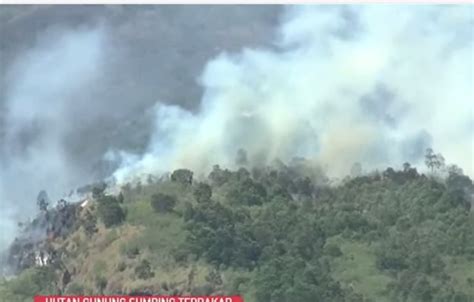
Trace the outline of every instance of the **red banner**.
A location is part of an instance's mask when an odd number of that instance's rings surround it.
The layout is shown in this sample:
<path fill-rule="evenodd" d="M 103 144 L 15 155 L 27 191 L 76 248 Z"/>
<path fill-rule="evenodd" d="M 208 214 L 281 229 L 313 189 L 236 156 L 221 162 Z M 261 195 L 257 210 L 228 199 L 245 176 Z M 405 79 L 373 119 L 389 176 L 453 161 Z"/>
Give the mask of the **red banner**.
<path fill-rule="evenodd" d="M 33 302 L 243 302 L 242 298 L 238 296 L 36 296 Z"/>

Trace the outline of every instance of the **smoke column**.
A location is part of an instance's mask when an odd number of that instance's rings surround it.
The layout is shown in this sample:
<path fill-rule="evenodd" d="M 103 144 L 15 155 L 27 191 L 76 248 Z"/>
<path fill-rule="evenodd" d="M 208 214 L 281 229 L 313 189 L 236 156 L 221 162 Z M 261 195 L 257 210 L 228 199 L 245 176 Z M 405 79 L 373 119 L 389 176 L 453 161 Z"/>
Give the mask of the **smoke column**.
<path fill-rule="evenodd" d="M 153 106 L 157 99 L 193 110 L 198 106 L 202 91 L 195 81 L 207 61 L 221 50 L 238 50 L 244 45 L 268 45 L 281 7 L 271 6 L 119 6 L 80 6 L 73 9 L 69 6 L 4 6 L 0 10 L 0 252 L 14 236 L 18 222 L 37 215 L 36 198 L 40 190 L 46 190 L 52 205 L 70 191 L 84 185 L 103 180 L 116 169 L 118 163 L 103 159 L 108 148 L 143 154 L 153 128 Z M 68 201 L 78 200 L 73 196 Z"/>
<path fill-rule="evenodd" d="M 206 171 L 214 164 L 233 165 L 237 148 L 245 148 L 251 161 L 264 163 L 276 158 L 286 160 L 296 156 L 304 156 L 327 166 L 329 174 L 335 176 L 347 173 L 353 162 L 362 162 L 365 167 L 370 169 L 392 165 L 400 166 L 405 161 L 421 166 L 425 148 L 430 147 L 443 154 L 447 161 L 461 166 L 467 174 L 473 175 L 473 143 L 474 137 L 473 94 L 473 32 L 474 24 L 472 6 L 399 6 L 386 5 L 345 7 L 323 6 L 304 6 L 290 7 L 286 12 L 273 48 L 245 49 L 238 53 L 222 53 L 208 63 L 199 80 L 205 92 L 198 113 L 193 113 L 176 106 L 156 103 L 155 129 L 146 154 L 141 155 L 112 150 L 107 156 L 122 159 L 122 166 L 113 174 L 119 183 L 150 173 L 156 173 L 184 167 L 199 171 Z"/>
<path fill-rule="evenodd" d="M 8 79 L 10 83 L 6 92 L 4 131 L 3 141 L 0 147 L 0 200 L 2 204 L 0 215 L 0 250 L 12 241 L 17 222 L 36 211 L 35 197 L 41 189 L 46 189 L 52 198 L 60 198 L 73 188 L 90 180 L 87 174 L 83 174 L 76 164 L 65 153 L 67 133 L 77 126 L 75 116 L 81 107 L 77 100 L 76 96 L 83 94 L 87 89 L 100 75 L 103 32 L 97 29 L 91 30 L 84 29 L 72 32 L 56 31 L 47 38 L 38 41 L 35 47 L 21 57 L 8 72 Z"/>

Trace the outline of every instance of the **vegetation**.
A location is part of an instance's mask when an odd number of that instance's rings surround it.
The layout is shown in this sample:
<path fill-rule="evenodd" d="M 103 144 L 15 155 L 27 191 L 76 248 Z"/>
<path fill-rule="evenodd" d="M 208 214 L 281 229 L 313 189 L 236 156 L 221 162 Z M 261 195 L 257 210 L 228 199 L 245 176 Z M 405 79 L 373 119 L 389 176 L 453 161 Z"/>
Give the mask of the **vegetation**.
<path fill-rule="evenodd" d="M 180 183 L 184 185 L 191 185 L 193 181 L 193 172 L 189 170 L 185 169 L 178 169 L 171 174 L 171 181 Z"/>
<path fill-rule="evenodd" d="M 176 200 L 173 196 L 161 193 L 158 193 L 151 196 L 151 207 L 152 207 L 154 211 L 163 213 L 166 212 L 171 212 L 175 206 L 176 202 Z"/>
<path fill-rule="evenodd" d="M 109 195 L 100 196 L 98 200 L 98 206 L 97 213 L 99 217 L 107 228 L 122 223 L 125 218 L 125 213 L 121 207 L 117 198 Z"/>
<path fill-rule="evenodd" d="M 173 172 L 170 180 L 151 181 L 138 187 L 129 184 L 122 192 L 121 203 L 114 197 L 95 191 L 97 210 L 87 211 L 78 222 L 84 227 L 78 228 L 55 248 L 68 251 L 62 257 L 62 265 L 50 270 L 50 266 L 24 269 L 15 279 L 1 283 L 0 294 L 21 300 L 38 292 L 56 293 L 64 289 L 74 292 L 115 294 L 126 293 L 183 294 L 242 294 L 247 301 L 285 302 L 290 301 L 350 301 L 461 302 L 474 301 L 474 218 L 471 210 L 473 187 L 471 179 L 455 166 L 445 167 L 442 158 L 429 150 L 426 163 L 432 174 L 421 174 L 406 162 L 400 169 L 388 168 L 383 171 L 363 175 L 360 163 L 353 167 L 351 174 L 337 185 L 329 185 L 326 178 L 302 159 L 289 164 L 232 171 L 215 166 L 207 179 L 193 180 L 191 171 L 182 169 Z M 74 272 L 67 287 L 59 281 L 65 268 Z M 244 152 L 240 152 L 238 157 L 241 164 L 245 162 Z M 73 240 L 81 242 L 73 249 Z"/>

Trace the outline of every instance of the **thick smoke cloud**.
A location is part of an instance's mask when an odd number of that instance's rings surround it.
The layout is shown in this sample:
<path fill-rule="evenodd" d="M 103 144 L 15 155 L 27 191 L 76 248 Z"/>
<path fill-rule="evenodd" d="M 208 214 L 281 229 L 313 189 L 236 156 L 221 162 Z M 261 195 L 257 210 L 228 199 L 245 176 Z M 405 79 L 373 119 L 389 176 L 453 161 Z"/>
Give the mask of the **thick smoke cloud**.
<path fill-rule="evenodd" d="M 116 169 L 116 163 L 103 158 L 109 148 L 142 154 L 152 133 L 153 113 L 152 107 L 158 100 L 192 110 L 198 107 L 201 91 L 195 81 L 208 59 L 223 50 L 237 51 L 244 45 L 263 45 L 270 39 L 280 8 L 272 6 L 119 6 L 50 6 L 0 6 L 0 251 L 14 238 L 18 222 L 37 214 L 36 198 L 40 190 L 45 189 L 53 203 L 75 188 L 104 178 Z"/>
<path fill-rule="evenodd" d="M 327 167 L 329 174 L 335 176 L 347 173 L 354 162 L 362 162 L 366 168 L 382 167 L 388 164 L 399 166 L 406 161 L 421 165 L 425 148 L 432 147 L 443 154 L 447 161 L 458 164 L 469 174 L 473 173 L 473 50 L 473 16 L 471 7 L 453 6 L 448 7 L 376 6 L 336 7 L 300 6 L 289 8 L 279 29 L 274 49 L 264 48 L 249 48 L 237 53 L 222 53 L 208 63 L 200 79 L 204 93 L 198 113 L 193 113 L 182 108 L 160 103 L 156 104 L 155 130 L 145 156 L 133 155 L 123 152 L 110 152 L 123 159 L 124 163 L 114 176 L 121 182 L 147 174 L 185 167 L 204 172 L 214 164 L 233 165 L 237 148 L 244 148 L 253 162 L 268 162 L 275 158 L 287 160 L 295 156 L 305 156 Z"/>
<path fill-rule="evenodd" d="M 11 79 L 6 94 L 3 141 L 1 147 L 0 197 L 2 202 L 2 234 L 0 246 L 10 239 L 11 229 L 14 224 L 10 220 L 17 221 L 20 215 L 34 210 L 36 206 L 34 196 L 43 189 L 47 189 L 53 196 L 62 196 L 77 185 L 92 180 L 85 171 L 81 171 L 80 165 L 69 158 L 64 150 L 66 135 L 79 125 L 75 116 L 81 109 L 81 104 L 75 96 L 80 94 L 96 81 L 100 79 L 100 72 L 103 52 L 104 32 L 100 29 L 69 32 L 55 32 L 54 40 L 47 39 L 40 41 L 37 46 L 23 56 L 21 61 L 17 61 L 11 68 L 7 77 Z"/>

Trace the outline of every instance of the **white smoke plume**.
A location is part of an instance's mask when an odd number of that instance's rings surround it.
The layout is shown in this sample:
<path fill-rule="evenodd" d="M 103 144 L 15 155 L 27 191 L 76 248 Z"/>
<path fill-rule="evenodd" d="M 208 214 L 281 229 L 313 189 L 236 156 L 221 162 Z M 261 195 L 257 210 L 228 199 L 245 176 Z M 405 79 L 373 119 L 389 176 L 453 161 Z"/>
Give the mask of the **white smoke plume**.
<path fill-rule="evenodd" d="M 69 196 L 70 190 L 101 180 L 115 170 L 118 165 L 103 158 L 108 149 L 124 150 L 142 153 L 148 142 L 153 117 L 146 114 L 157 98 L 188 108 L 196 108 L 201 90 L 193 81 L 209 58 L 215 55 L 219 49 L 239 49 L 243 45 L 266 45 L 280 8 L 273 6 L 118 6 L 37 6 L 0 6 L 0 253 L 17 233 L 17 223 L 37 215 L 36 198 L 40 190 L 46 190 L 52 205 L 66 193 L 69 201 L 76 201 L 75 195 Z"/>
<path fill-rule="evenodd" d="M 67 135 L 73 128 L 78 126 L 76 113 L 82 109 L 76 97 L 87 92 L 87 87 L 92 85 L 100 76 L 100 69 L 102 58 L 103 32 L 99 29 L 83 29 L 75 31 L 52 30 L 47 38 L 40 39 L 33 48 L 21 56 L 21 60 L 16 61 L 8 72 L 4 118 L 3 141 L 0 147 L 0 200 L 1 204 L 0 219 L 0 250 L 7 246 L 15 234 L 16 223 L 36 212 L 35 196 L 43 189 L 48 190 L 50 197 L 59 198 L 68 193 L 67 191 L 90 180 L 87 174 L 82 174 L 74 161 L 65 152 Z"/>
<path fill-rule="evenodd" d="M 447 161 L 458 164 L 468 174 L 473 175 L 474 108 L 473 77 L 473 40 L 474 16 L 472 6 L 379 6 L 298 6 L 288 8 L 273 49 L 246 49 L 239 53 L 222 53 L 208 63 L 200 79 L 205 92 L 198 113 L 193 113 L 176 106 L 157 103 L 155 131 L 147 152 L 144 156 L 118 152 L 110 152 L 122 158 L 124 164 L 113 174 L 119 183 L 144 175 L 184 167 L 203 172 L 214 164 L 233 165 L 237 148 L 244 148 L 252 161 L 268 162 L 275 158 L 286 160 L 296 156 L 305 156 L 327 166 L 329 175 L 347 174 L 353 162 L 362 162 L 366 168 L 384 167 L 389 164 L 399 166 L 406 161 L 421 165 L 425 148 L 430 147 L 443 154 Z"/>

